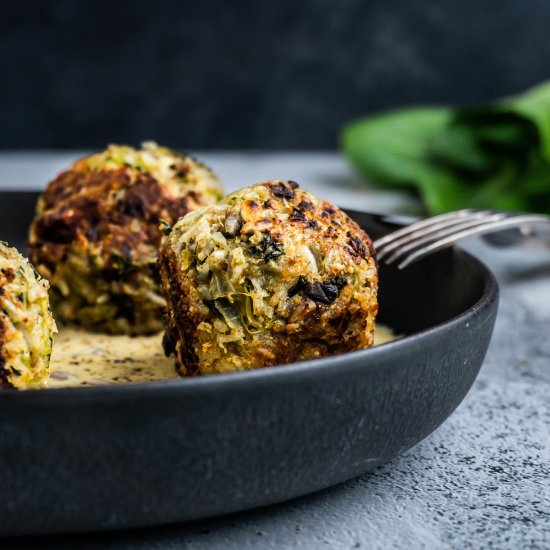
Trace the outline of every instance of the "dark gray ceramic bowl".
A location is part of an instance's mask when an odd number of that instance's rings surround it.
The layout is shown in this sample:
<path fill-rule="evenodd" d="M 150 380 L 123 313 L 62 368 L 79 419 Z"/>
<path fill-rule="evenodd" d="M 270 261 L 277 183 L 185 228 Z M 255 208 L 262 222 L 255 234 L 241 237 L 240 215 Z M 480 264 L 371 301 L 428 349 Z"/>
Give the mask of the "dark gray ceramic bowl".
<path fill-rule="evenodd" d="M 464 398 L 479 370 L 489 342 L 497 310 L 498 290 L 492 274 L 478 261 L 458 248 L 435 255 L 401 272 L 382 266 L 380 274 L 380 320 L 407 337 L 380 347 L 329 358 L 244 373 L 134 385 L 17 392 L 3 391 L 0 396 L 0 534 L 38 534 L 110 529 L 160 524 L 208 517 L 280 502 L 334 485 L 380 465 L 421 441 L 442 423 Z M 37 194 L 5 193 L 1 194 L 0 238 L 22 246 Z M 349 212 L 374 238 L 394 228 L 379 216 Z"/>

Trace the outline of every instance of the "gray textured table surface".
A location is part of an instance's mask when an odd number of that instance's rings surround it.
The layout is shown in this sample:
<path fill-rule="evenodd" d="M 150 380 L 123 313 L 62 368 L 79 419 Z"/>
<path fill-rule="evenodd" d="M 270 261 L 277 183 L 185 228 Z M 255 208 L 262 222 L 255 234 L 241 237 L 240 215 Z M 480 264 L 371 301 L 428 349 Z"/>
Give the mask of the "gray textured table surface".
<path fill-rule="evenodd" d="M 9 542 L 12 546 L 66 548 L 248 548 L 404 548 L 550 548 L 550 253 L 521 250 L 494 250 L 475 240 L 466 245 L 494 269 L 501 287 L 501 304 L 495 333 L 480 376 L 464 402 L 440 429 L 414 448 L 375 471 L 331 489 L 281 505 L 202 522 L 120 533 Z M 322 196 L 344 206 L 379 212 L 412 211 L 415 205 L 403 196 L 372 191 L 360 184 L 336 154 L 312 153 L 265 154 L 209 153 L 200 156 L 222 176 L 228 190 L 268 178 L 291 178 Z M 76 154 L 71 152 L 60 154 L 0 153 L 0 188 L 28 189 L 39 188 Z"/>

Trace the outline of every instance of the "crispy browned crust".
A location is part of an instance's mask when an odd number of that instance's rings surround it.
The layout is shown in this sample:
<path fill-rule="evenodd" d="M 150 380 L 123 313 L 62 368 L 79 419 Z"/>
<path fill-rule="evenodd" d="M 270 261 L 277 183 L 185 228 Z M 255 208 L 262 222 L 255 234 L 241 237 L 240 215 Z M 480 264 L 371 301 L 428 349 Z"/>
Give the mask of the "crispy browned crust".
<path fill-rule="evenodd" d="M 4 322 L 3 316 L 0 314 L 0 389 L 14 388 L 13 387 L 9 380 L 10 374 L 6 365 L 6 359 L 3 352 L 3 343 L 5 338 L 6 332 L 6 328 Z M 4 290 L 0 286 L 0 291 Z"/>
<path fill-rule="evenodd" d="M 128 332 L 132 334 L 155 332 L 161 329 L 162 306 L 149 303 L 136 292 L 127 295 L 113 290 L 108 301 L 117 307 L 114 319 L 95 319 L 92 323 L 78 313 L 80 307 L 93 307 L 93 300 L 72 290 L 70 298 L 74 305 L 68 314 L 61 286 L 66 275 L 55 276 L 59 265 L 64 263 L 71 254 L 89 255 L 90 273 L 77 275 L 86 278 L 86 285 L 93 286 L 98 281 L 106 281 L 102 292 L 115 286 L 118 290 L 126 285 L 139 289 L 143 277 L 152 282 L 148 285 L 154 287 L 160 283 L 158 266 L 156 262 L 161 236 L 159 225 L 161 219 L 171 223 L 185 214 L 201 200 L 193 191 L 178 195 L 173 188 L 158 181 L 151 175 L 131 167 L 92 171 L 77 163 L 73 168 L 62 173 L 49 184 L 38 205 L 38 213 L 30 228 L 29 254 L 38 271 L 50 279 L 52 286 L 52 306 L 59 320 L 106 332 Z M 124 318 L 127 322 L 121 324 L 116 320 Z"/>
<path fill-rule="evenodd" d="M 6 365 L 7 359 L 4 350 L 4 342 L 6 337 L 7 331 L 5 324 L 6 321 L 3 314 L 0 314 L 0 389 L 13 388 L 13 386 L 10 382 L 10 373 Z M 12 268 L 0 270 L 0 296 L 3 296 L 5 291 L 4 286 L 5 284 L 14 280 L 16 275 Z"/>
<path fill-rule="evenodd" d="M 177 354 L 176 369 L 181 376 L 199 374 L 199 362 L 196 350 L 197 341 L 196 334 L 196 326 L 202 321 L 202 316 L 189 298 L 186 285 L 181 283 L 178 277 L 173 275 L 177 270 L 177 258 L 173 249 L 167 249 L 160 261 L 162 283 L 170 306 L 165 318 L 165 332 L 163 340 L 163 347 L 166 355 Z"/>
<path fill-rule="evenodd" d="M 271 243 L 283 243 L 290 233 L 304 231 L 309 233 L 311 239 L 321 243 L 328 249 L 332 244 L 343 247 L 343 252 L 359 269 L 374 268 L 375 275 L 364 284 L 372 290 L 370 303 L 358 303 L 354 297 L 355 290 L 344 282 L 339 290 L 339 297 L 329 304 L 309 297 L 303 291 L 296 291 L 292 298 L 294 306 L 292 313 L 277 330 L 268 330 L 250 337 L 244 348 L 239 349 L 228 343 L 228 354 L 247 354 L 247 368 L 258 368 L 348 352 L 370 346 L 373 342 L 374 318 L 377 312 L 376 291 L 378 285 L 372 240 L 359 226 L 344 213 L 326 200 L 312 204 L 294 182 L 276 182 L 267 184 L 272 196 L 262 204 L 247 198 L 243 203 L 241 212 L 247 212 L 248 218 L 240 228 L 240 238 L 246 239 L 246 232 L 259 229 Z M 182 271 L 175 248 L 166 242 L 161 249 L 161 275 L 169 309 L 165 324 L 166 332 L 164 341 L 166 354 L 176 354 L 176 368 L 181 375 L 203 374 L 197 350 L 202 343 L 197 338 L 197 327 L 204 322 L 211 323 L 216 316 L 215 311 L 202 309 L 195 287 L 196 282 L 190 270 Z M 272 214 L 265 215 L 274 205 L 269 201 L 284 201 L 285 208 L 293 208 L 290 216 L 283 222 Z"/>
<path fill-rule="evenodd" d="M 107 269 L 118 265 L 118 256 L 122 256 L 128 260 L 153 252 L 158 248 L 161 238 L 158 220 L 163 219 L 172 222 L 188 212 L 188 196 L 178 197 L 171 194 L 170 190 L 151 176 L 129 168 L 86 173 L 73 170 L 64 171 L 48 186 L 42 198 L 41 206 L 43 213 L 34 220 L 31 231 L 34 237 L 30 244 L 32 256 L 36 263 L 44 264 L 55 270 L 55 263 L 61 259 L 67 247 L 77 240 L 86 243 L 101 243 L 101 252 Z M 139 224 L 137 230 L 133 227 L 136 219 Z"/>

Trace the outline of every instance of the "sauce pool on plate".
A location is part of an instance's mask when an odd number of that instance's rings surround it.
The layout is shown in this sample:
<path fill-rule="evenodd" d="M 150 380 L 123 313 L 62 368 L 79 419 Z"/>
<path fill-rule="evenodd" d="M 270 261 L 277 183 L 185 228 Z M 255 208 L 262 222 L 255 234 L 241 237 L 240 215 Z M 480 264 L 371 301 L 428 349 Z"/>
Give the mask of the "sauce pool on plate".
<path fill-rule="evenodd" d="M 95 334 L 80 330 L 61 328 L 55 340 L 51 362 L 52 374 L 48 383 L 48 388 L 68 387 L 154 381 L 178 378 L 172 357 L 165 357 L 162 346 L 162 334 L 136 337 Z M 398 338 L 388 327 L 378 325 L 375 334 L 375 345 L 386 343 Z"/>
<path fill-rule="evenodd" d="M 178 377 L 174 367 L 174 359 L 165 357 L 162 346 L 162 334 L 136 337 L 95 334 L 80 330 L 61 328 L 60 333 L 56 336 L 51 361 L 53 371 L 48 384 L 49 388 L 76 386 L 90 386 L 94 385 L 162 380 Z"/>

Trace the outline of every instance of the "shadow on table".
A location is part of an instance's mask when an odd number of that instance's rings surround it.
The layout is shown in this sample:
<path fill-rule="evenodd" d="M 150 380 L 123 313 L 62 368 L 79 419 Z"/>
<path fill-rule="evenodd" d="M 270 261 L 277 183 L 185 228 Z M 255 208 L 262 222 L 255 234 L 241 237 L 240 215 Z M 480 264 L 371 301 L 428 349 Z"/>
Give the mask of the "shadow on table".
<path fill-rule="evenodd" d="M 508 272 L 501 278 L 508 283 L 520 283 L 545 279 L 550 280 L 550 252 L 548 255 L 548 261 L 535 265 L 527 267 L 517 266 L 518 267 L 509 268 Z"/>
<path fill-rule="evenodd" d="M 380 475 L 382 469 L 391 469 L 391 462 L 371 472 L 354 479 L 309 495 L 285 502 L 256 509 L 198 521 L 159 526 L 95 533 L 80 533 L 65 535 L 55 535 L 35 537 L 17 537 L 0 539 L 0 548 L 32 550 L 96 549 L 95 548 L 120 550 L 183 547 L 190 543 L 210 545 L 210 536 L 223 535 L 219 532 L 230 532 L 236 528 L 246 529 L 246 533 L 241 535 L 248 545 L 257 537 L 258 544 L 262 544 L 262 537 L 269 534 L 262 530 L 262 525 L 271 524 L 276 516 L 281 521 L 281 515 L 287 515 L 290 525 L 293 521 L 300 522 L 292 517 L 297 510 L 304 507 L 306 514 L 308 508 L 326 508 L 328 500 L 337 506 L 340 499 L 358 483 L 368 483 L 371 477 Z"/>

